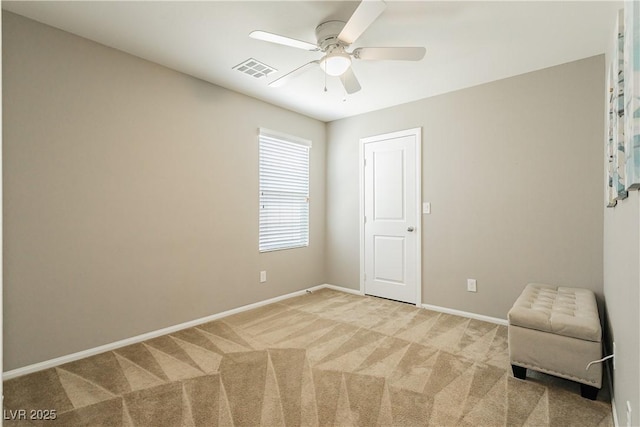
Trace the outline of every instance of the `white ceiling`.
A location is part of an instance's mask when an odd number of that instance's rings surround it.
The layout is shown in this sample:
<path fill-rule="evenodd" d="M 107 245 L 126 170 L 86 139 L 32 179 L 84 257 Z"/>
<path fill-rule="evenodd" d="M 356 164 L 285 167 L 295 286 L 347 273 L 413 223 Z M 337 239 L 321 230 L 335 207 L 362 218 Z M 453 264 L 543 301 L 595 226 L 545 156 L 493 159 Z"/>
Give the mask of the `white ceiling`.
<path fill-rule="evenodd" d="M 357 2 L 325 1 L 259 1 L 255 2 L 237 1 L 192 2 L 180 1 L 105 2 L 45 1 L 1 2 L 5 9 L 236 91 L 324 121 L 329 121 L 460 89 L 603 53 L 611 40 L 616 11 L 623 5 L 616 1 L 595 2 L 591 1 L 553 2 L 527 1 L 506 2 L 462 1 L 388 1 L 386 10 L 351 47 L 424 46 L 428 52 L 421 62 L 355 62 L 353 68 L 362 86 L 361 92 L 347 96 L 337 78 L 327 78 L 328 92 L 324 92 L 324 73 L 319 69 L 312 69 L 282 88 L 267 87 L 268 82 L 307 62 L 322 57 L 320 52 L 310 52 L 250 39 L 247 35 L 253 30 L 264 30 L 315 43 L 314 27 L 323 22 L 334 19 L 346 21 L 357 7 Z M 277 73 L 267 79 L 255 79 L 231 69 L 250 56 L 277 69 Z"/>

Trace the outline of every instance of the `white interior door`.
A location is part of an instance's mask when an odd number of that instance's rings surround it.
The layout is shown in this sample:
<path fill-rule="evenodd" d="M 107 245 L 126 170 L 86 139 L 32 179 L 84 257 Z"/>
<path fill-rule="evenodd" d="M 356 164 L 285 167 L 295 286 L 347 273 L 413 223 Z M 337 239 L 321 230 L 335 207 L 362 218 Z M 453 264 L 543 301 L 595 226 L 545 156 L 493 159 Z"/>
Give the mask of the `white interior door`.
<path fill-rule="evenodd" d="M 421 304 L 420 256 L 421 230 L 419 207 L 420 203 L 420 155 L 421 135 L 420 128 L 362 139 L 362 162 L 363 177 L 361 189 L 363 213 L 361 227 L 361 287 L 365 294 L 373 295 L 416 304 Z"/>

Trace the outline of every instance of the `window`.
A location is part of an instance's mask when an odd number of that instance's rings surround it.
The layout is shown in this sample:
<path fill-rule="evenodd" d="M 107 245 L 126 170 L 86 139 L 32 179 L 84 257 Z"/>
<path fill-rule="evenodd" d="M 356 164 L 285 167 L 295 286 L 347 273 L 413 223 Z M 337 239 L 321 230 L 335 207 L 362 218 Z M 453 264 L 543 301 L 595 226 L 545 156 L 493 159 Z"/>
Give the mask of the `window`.
<path fill-rule="evenodd" d="M 260 128 L 259 137 L 259 189 L 260 193 L 259 238 L 259 251 L 263 252 L 309 246 L 309 152 L 312 142 Z"/>

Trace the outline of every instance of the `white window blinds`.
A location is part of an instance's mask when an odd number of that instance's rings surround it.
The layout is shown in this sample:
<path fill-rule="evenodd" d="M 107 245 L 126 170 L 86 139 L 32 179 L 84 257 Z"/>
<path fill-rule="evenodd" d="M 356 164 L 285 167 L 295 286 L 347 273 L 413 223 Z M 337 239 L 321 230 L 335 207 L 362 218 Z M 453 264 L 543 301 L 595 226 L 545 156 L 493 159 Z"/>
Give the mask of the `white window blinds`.
<path fill-rule="evenodd" d="M 309 242 L 309 151 L 312 144 L 308 141 L 260 128 L 259 137 L 259 181 L 260 198 L 259 251 L 263 252 L 308 246 Z"/>

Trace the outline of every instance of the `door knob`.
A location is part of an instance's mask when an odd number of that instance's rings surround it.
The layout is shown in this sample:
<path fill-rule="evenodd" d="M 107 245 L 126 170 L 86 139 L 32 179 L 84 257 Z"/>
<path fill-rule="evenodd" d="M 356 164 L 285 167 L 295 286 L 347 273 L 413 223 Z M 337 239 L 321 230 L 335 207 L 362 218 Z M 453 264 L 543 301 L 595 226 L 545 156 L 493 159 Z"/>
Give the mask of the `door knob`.
<path fill-rule="evenodd" d="M 409 232 L 413 232 L 414 231 L 414 227 L 410 226 L 407 228 L 408 233 Z"/>

